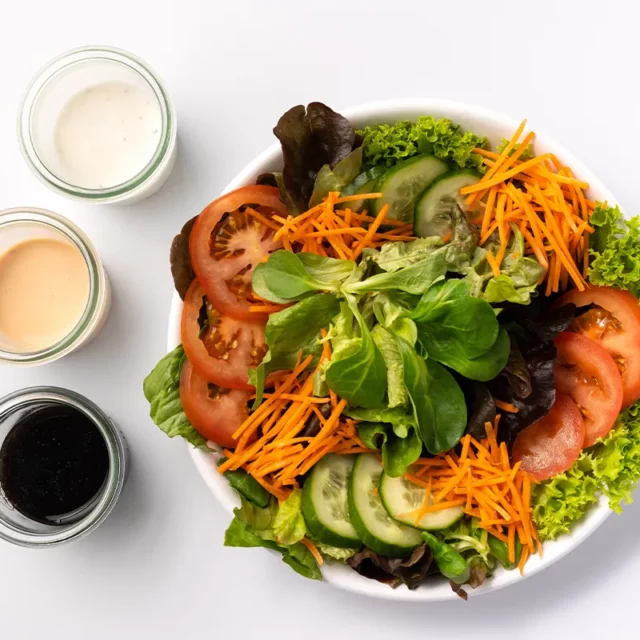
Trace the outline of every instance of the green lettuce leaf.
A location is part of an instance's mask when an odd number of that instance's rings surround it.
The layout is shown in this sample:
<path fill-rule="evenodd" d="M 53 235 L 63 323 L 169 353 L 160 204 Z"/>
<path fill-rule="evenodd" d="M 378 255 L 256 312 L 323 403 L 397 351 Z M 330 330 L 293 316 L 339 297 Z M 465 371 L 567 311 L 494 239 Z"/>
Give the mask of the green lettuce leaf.
<path fill-rule="evenodd" d="M 281 503 L 278 510 L 273 524 L 274 532 L 280 544 L 289 545 L 295 544 L 304 538 L 307 533 L 305 522 L 302 514 L 301 507 L 302 489 L 295 489 L 286 500 Z"/>
<path fill-rule="evenodd" d="M 569 533 L 573 525 L 582 518 L 590 507 L 598 501 L 599 484 L 590 472 L 590 465 L 584 452 L 569 470 L 549 480 L 536 485 L 532 500 L 534 507 L 533 516 L 540 539 L 545 540 L 554 539 L 563 534 Z"/>
<path fill-rule="evenodd" d="M 404 374 L 402 362 L 402 357 L 398 348 L 396 340 L 392 332 L 386 329 L 381 325 L 377 325 L 370 331 L 374 342 L 382 354 L 387 370 L 387 388 L 388 406 L 392 408 L 406 405 L 408 401 L 408 394 L 404 380 Z"/>
<path fill-rule="evenodd" d="M 606 203 L 597 203 L 596 207 L 590 218 L 591 225 L 595 228 L 590 247 L 591 263 L 588 276 L 590 283 L 603 286 L 610 286 L 631 291 L 636 297 L 640 296 L 640 215 L 626 221 L 618 206 L 609 208 Z"/>
<path fill-rule="evenodd" d="M 472 295 L 483 298 L 488 302 L 492 304 L 507 302 L 526 305 L 530 302 L 531 296 L 537 289 L 538 281 L 544 270 L 536 260 L 526 256 L 523 236 L 517 226 L 512 225 L 513 237 L 508 248 L 501 266 L 501 274 L 497 277 L 493 277 L 493 272 L 486 258 L 487 252 L 491 250 L 494 256 L 498 248 L 493 244 L 489 243 L 482 248 L 476 248 L 470 265 L 463 269 L 466 281 L 470 283 Z"/>
<path fill-rule="evenodd" d="M 300 542 L 291 545 L 287 545 L 278 543 L 274 527 L 279 510 L 277 500 L 272 499 L 267 508 L 260 508 L 241 498 L 241 507 L 234 510 L 234 518 L 225 533 L 224 545 L 231 547 L 261 547 L 270 549 L 281 553 L 284 562 L 301 575 L 311 579 L 322 580 L 322 575 L 318 566 L 310 551 Z"/>
<path fill-rule="evenodd" d="M 385 124 L 366 127 L 356 132 L 364 138 L 364 156 L 367 166 L 382 164 L 391 166 L 398 161 L 420 154 L 432 154 L 439 158 L 455 163 L 461 168 L 465 167 L 479 169 L 482 165 L 482 158 L 473 152 L 474 147 L 485 147 L 487 139 L 468 132 L 462 132 L 459 125 L 455 125 L 449 119 L 436 119 L 430 116 L 421 116 L 414 122 L 403 121 L 392 125 Z"/>
<path fill-rule="evenodd" d="M 145 397 L 150 404 L 150 415 L 154 423 L 167 435 L 172 438 L 178 436 L 183 438 L 195 447 L 206 447 L 206 439 L 195 430 L 184 413 L 180 399 L 180 377 L 183 365 L 186 359 L 183 347 L 180 345 L 160 360 L 153 370 L 145 379 L 143 385 L 143 390 Z"/>
<path fill-rule="evenodd" d="M 322 201 L 331 191 L 340 192 L 358 176 L 362 167 L 363 151 L 363 147 L 361 146 L 351 152 L 347 157 L 342 160 L 332 169 L 330 165 L 326 164 L 319 171 L 314 184 L 314 190 L 309 202 L 309 206 L 313 207 L 321 203 Z"/>
<path fill-rule="evenodd" d="M 337 561 L 343 562 L 355 555 L 358 551 L 358 549 L 342 548 L 335 547 L 323 544 L 316 541 L 315 545 L 322 555 Z"/>

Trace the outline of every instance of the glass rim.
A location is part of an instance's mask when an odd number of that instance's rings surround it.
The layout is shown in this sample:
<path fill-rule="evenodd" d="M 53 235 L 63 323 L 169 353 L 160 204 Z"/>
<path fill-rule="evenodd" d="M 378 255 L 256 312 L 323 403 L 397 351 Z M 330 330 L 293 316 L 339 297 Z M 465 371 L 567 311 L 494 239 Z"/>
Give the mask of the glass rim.
<path fill-rule="evenodd" d="M 39 180 L 54 190 L 73 199 L 98 203 L 115 202 L 131 196 L 144 187 L 151 178 L 169 162 L 176 143 L 176 119 L 174 107 L 164 84 L 156 72 L 145 62 L 130 52 L 117 48 L 99 45 L 89 45 L 67 51 L 57 56 L 38 71 L 29 85 L 23 97 L 19 108 L 17 125 L 19 146 L 27 164 Z M 162 114 L 162 131 L 158 145 L 151 159 L 137 174 L 124 183 L 101 189 L 89 189 L 68 183 L 52 172 L 40 158 L 32 138 L 32 110 L 40 93 L 55 76 L 74 65 L 83 63 L 90 60 L 99 60 L 126 66 L 139 75 L 150 87 L 157 99 Z"/>
<path fill-rule="evenodd" d="M 0 418 L 22 407 L 45 401 L 71 406 L 85 414 L 101 433 L 107 447 L 109 458 L 109 470 L 100 496 L 95 505 L 88 514 L 73 524 L 59 526 L 60 531 L 40 532 L 26 531 L 0 517 L 0 539 L 25 547 L 48 547 L 62 544 L 87 535 L 103 522 L 112 510 L 123 488 L 126 476 L 127 449 L 124 437 L 108 416 L 93 402 L 80 394 L 64 388 L 49 386 L 35 386 L 14 392 L 0 399 Z"/>
<path fill-rule="evenodd" d="M 44 209 L 26 207 L 0 210 L 0 234 L 7 226 L 29 224 L 41 227 L 47 227 L 67 237 L 80 251 L 85 261 L 89 275 L 90 288 L 86 307 L 81 318 L 67 335 L 56 343 L 44 349 L 31 352 L 16 352 L 0 348 L 0 361 L 25 365 L 41 364 L 56 360 L 71 352 L 88 337 L 100 319 L 108 285 L 100 257 L 88 237 L 72 222 L 60 215 Z"/>

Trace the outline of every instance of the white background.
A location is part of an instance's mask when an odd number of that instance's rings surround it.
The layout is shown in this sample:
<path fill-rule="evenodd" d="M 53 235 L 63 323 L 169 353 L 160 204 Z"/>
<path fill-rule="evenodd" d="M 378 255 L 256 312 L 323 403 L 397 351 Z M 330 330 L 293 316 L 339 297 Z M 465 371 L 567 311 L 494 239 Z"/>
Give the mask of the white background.
<path fill-rule="evenodd" d="M 414 605 L 369 601 L 299 577 L 275 558 L 260 550 L 225 549 L 221 543 L 229 518 L 209 494 L 181 444 L 164 437 L 151 423 L 141 388 L 142 379 L 164 353 L 171 288 L 167 250 L 178 228 L 215 196 L 246 163 L 273 141 L 271 130 L 280 115 L 292 105 L 319 99 L 338 109 L 368 101 L 404 97 L 439 97 L 474 103 L 508 113 L 557 138 L 593 169 L 630 212 L 638 208 L 638 151 L 640 144 L 637 65 L 640 52 L 637 4 L 631 1 L 467 1 L 229 0 L 112 0 L 96 3 L 79 0 L 2 0 L 0 16 L 0 209 L 21 205 L 46 207 L 74 219 L 96 243 L 115 288 L 113 310 L 104 332 L 86 349 L 57 363 L 31 371 L 0 367 L 0 395 L 33 384 L 55 384 L 82 392 L 101 406 L 122 428 L 132 448 L 132 469 L 125 492 L 109 520 L 87 539 L 50 551 L 23 550 L 0 542 L 0 637 L 9 640 L 46 637 L 91 640 L 131 638 L 388 638 L 576 638 L 637 637 L 637 575 L 640 570 L 640 506 L 634 505 L 610 520 L 575 552 L 548 570 L 509 589 L 462 602 Z M 175 170 L 162 192 L 136 206 L 103 208 L 70 202 L 48 192 L 28 171 L 18 151 L 14 128 L 20 96 L 34 72 L 55 54 L 83 44 L 107 44 L 128 49 L 147 60 L 164 77 L 178 112 L 179 154 Z"/>

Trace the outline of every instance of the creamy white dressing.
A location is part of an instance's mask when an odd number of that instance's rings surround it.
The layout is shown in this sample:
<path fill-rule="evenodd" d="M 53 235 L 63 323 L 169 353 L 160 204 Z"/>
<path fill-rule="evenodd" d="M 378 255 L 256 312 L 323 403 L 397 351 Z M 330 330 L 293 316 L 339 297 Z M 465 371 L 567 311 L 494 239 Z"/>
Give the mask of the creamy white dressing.
<path fill-rule="evenodd" d="M 72 97 L 62 109 L 55 126 L 55 166 L 49 167 L 57 176 L 69 184 L 87 189 L 106 189 L 125 183 L 140 173 L 151 160 L 158 147 L 162 131 L 162 116 L 160 106 L 154 96 L 133 85 L 117 82 L 107 82 L 84 89 Z"/>

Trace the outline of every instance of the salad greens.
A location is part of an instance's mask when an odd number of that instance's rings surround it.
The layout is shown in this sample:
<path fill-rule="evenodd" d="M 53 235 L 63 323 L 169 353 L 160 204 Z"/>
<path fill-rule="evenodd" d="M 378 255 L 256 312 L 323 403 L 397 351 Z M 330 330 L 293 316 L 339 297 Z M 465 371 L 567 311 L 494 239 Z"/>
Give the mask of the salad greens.
<path fill-rule="evenodd" d="M 614 287 L 628 290 L 636 296 L 640 296 L 640 215 L 626 221 L 618 206 L 608 207 L 606 203 L 597 203 L 595 209 L 590 218 L 590 223 L 596 230 L 591 243 L 590 251 L 592 259 L 589 271 L 589 278 L 590 282 L 597 285 Z"/>
<path fill-rule="evenodd" d="M 348 305 L 343 305 L 342 314 L 352 314 L 357 324 L 347 321 L 344 326 L 350 325 L 354 331 L 333 339 L 337 342 L 333 356 L 325 372 L 326 383 L 338 396 L 346 399 L 353 405 L 373 409 L 384 407 L 387 382 L 387 371 L 384 357 L 374 341 L 355 300 L 351 298 Z"/>
<path fill-rule="evenodd" d="M 144 380 L 143 389 L 145 397 L 150 404 L 150 415 L 155 424 L 170 438 L 180 436 L 195 447 L 206 447 L 206 439 L 195 430 L 184 413 L 180 397 L 180 376 L 186 357 L 183 347 L 180 345 L 161 359 L 150 374 Z"/>
<path fill-rule="evenodd" d="M 319 557 L 346 563 L 361 574 L 394 586 L 402 584 L 413 590 L 430 575 L 446 576 L 457 594 L 466 597 L 462 585 L 479 586 L 500 566 L 510 570 L 526 561 L 518 535 L 513 546 L 497 529 L 493 535 L 455 501 L 442 513 L 427 510 L 434 496 L 418 483 L 424 459 L 450 451 L 439 460 L 465 460 L 467 472 L 471 454 L 455 449 L 465 433 L 481 442 L 500 413 L 497 442 L 487 439 L 493 461 L 508 455 L 518 434 L 549 412 L 556 399 L 554 338 L 571 328 L 578 311 L 573 303 L 558 307 L 538 289 L 548 272 L 538 262 L 536 250 L 560 251 L 546 230 L 533 246 L 522 211 L 532 191 L 518 178 L 503 184 L 511 228 L 501 222 L 505 201 L 484 219 L 501 229 L 480 238 L 480 225 L 465 208 L 484 169 L 482 156 L 472 151 L 488 141 L 446 120 L 424 115 L 415 121 L 369 126 L 356 132 L 349 121 L 320 102 L 289 109 L 273 129 L 282 146 L 284 170 L 259 177 L 258 182 L 274 185 L 292 217 L 314 207 L 324 217 L 294 228 L 311 239 L 301 251 L 275 250 L 250 272 L 253 291 L 261 299 L 287 307 L 269 315 L 265 328 L 266 356 L 248 377 L 257 390 L 253 410 L 261 406 L 268 374 L 293 370 L 300 359 L 310 357 L 314 398 L 304 396 L 306 416 L 290 423 L 301 444 L 287 451 L 293 456 L 291 492 L 271 489 L 277 500 L 243 467 L 223 473 L 242 501 L 225 535 L 226 546 L 263 547 L 281 553 L 283 561 L 303 576 L 320 580 Z M 581 453 L 571 468 L 535 485 L 531 497 L 534 521 L 542 541 L 567 533 L 603 495 L 618 513 L 640 479 L 640 400 L 622 412 L 611 432 Z M 625 221 L 619 208 L 597 203 L 591 215 L 589 283 L 640 293 L 640 217 Z M 153 421 L 170 437 L 180 436 L 198 448 L 208 444 L 190 423 L 180 400 L 180 377 L 186 358 L 182 345 L 165 356 L 143 382 Z M 171 246 L 171 268 L 177 290 L 182 298 L 195 277 L 188 245 L 195 218 L 185 225 Z M 322 445 L 321 437 L 309 444 L 339 412 L 343 409 L 340 426 L 359 436 L 332 435 L 340 445 L 304 467 L 298 457 Z M 376 215 L 375 229 L 347 229 L 353 236 L 332 254 L 354 259 L 340 259 L 310 252 L 325 241 L 342 215 L 358 228 L 373 220 Z M 562 268 L 554 268 L 545 294 L 564 289 Z M 403 220 L 423 235 L 442 233 L 407 241 Z M 510 460 L 503 458 L 499 468 L 507 483 Z M 534 156 L 532 145 L 519 151 L 521 161 Z M 578 255 L 579 233 L 565 249 Z M 256 424 L 258 442 L 272 428 Z M 219 390 L 207 382 L 203 396 Z M 335 204 L 336 191 L 349 197 Z M 419 475 L 412 487 L 405 474 Z M 364 194 L 383 192 L 373 202 Z M 294 390 L 286 401 L 303 396 Z M 281 414 L 272 413 L 277 428 Z"/>
<path fill-rule="evenodd" d="M 274 133 L 281 143 L 284 165 L 282 174 L 274 174 L 271 181 L 265 175 L 258 182 L 274 182 L 280 189 L 281 197 L 292 214 L 296 215 L 308 209 L 310 200 L 314 193 L 316 179 L 320 172 L 323 185 L 318 187 L 318 193 L 329 185 L 330 178 L 342 180 L 353 172 L 357 161 L 357 156 L 342 164 L 353 150 L 361 146 L 361 141 L 348 120 L 322 103 L 314 102 L 305 107 L 301 105 L 292 108 L 281 117 L 274 129 Z M 333 176 L 329 176 L 329 171 L 325 167 L 333 170 Z"/>
<path fill-rule="evenodd" d="M 277 522 L 282 527 L 286 528 L 282 521 L 278 522 L 279 507 L 276 499 L 272 498 L 269 504 L 266 508 L 257 507 L 241 497 L 241 507 L 234 510 L 234 517 L 225 534 L 224 545 L 231 547 L 262 547 L 281 553 L 283 561 L 299 574 L 310 579 L 322 580 L 322 574 L 312 554 L 307 547 L 298 541 L 291 544 L 279 542 L 275 527 Z"/>
<path fill-rule="evenodd" d="M 337 298 L 330 294 L 318 294 L 307 298 L 292 306 L 270 315 L 265 330 L 265 339 L 269 349 L 258 368 L 249 371 L 250 381 L 256 388 L 256 407 L 261 403 L 266 376 L 274 371 L 294 368 L 300 353 L 305 357 L 311 353 L 316 360 L 322 350 L 320 342 L 320 330 L 328 327 L 332 319 L 338 312 L 340 307 Z"/>
<path fill-rule="evenodd" d="M 414 122 L 403 121 L 390 125 L 384 124 L 364 127 L 356 133 L 363 137 L 364 157 L 366 166 L 386 165 L 390 166 L 401 160 L 420 154 L 432 154 L 441 159 L 451 161 L 461 168 L 467 167 L 477 169 L 482 166 L 482 158 L 473 152 L 473 148 L 486 146 L 487 139 L 468 132 L 461 132 L 460 127 L 447 119 L 436 119 L 430 116 L 421 116 Z"/>

